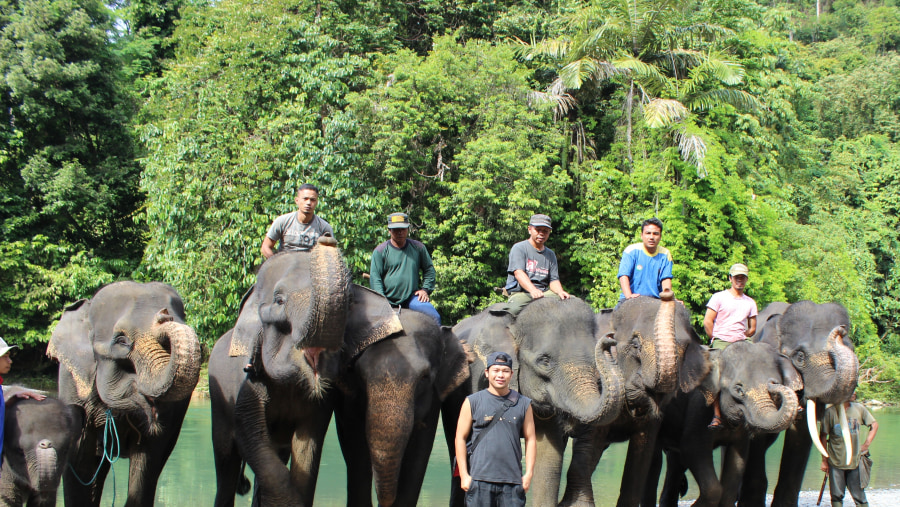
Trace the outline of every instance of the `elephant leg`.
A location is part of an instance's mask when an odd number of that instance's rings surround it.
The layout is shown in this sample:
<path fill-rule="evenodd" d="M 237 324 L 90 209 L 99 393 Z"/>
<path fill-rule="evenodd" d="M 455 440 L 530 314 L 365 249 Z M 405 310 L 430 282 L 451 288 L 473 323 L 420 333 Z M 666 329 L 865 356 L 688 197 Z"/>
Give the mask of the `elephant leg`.
<path fill-rule="evenodd" d="M 304 505 L 299 492 L 293 485 L 290 474 L 279 455 L 271 434 L 266 416 L 266 405 L 270 402 L 266 387 L 259 382 L 248 380 L 241 388 L 235 403 L 235 436 L 241 454 L 255 474 L 254 502 L 263 505 L 286 505 L 299 506 Z"/>
<path fill-rule="evenodd" d="M 704 442 L 701 446 L 691 445 L 689 450 L 682 450 L 684 462 L 690 470 L 699 488 L 699 497 L 692 505 L 692 507 L 714 507 L 719 505 L 719 501 L 722 495 L 722 486 L 717 475 L 713 458 L 713 449 L 710 442 Z M 705 439 L 710 439 L 712 435 L 706 435 Z"/>
<path fill-rule="evenodd" d="M 312 506 L 321 458 L 324 441 L 331 418 L 332 410 L 330 404 L 323 404 L 310 409 L 319 413 L 311 416 L 309 421 L 295 429 L 291 446 L 291 466 L 290 470 L 291 482 L 299 491 L 303 501 L 302 505 Z"/>
<path fill-rule="evenodd" d="M 241 464 L 242 460 L 233 436 L 231 424 L 217 423 L 215 416 L 212 421 L 212 432 L 217 486 L 214 507 L 233 507 L 239 483 L 248 479 L 241 474 Z"/>
<path fill-rule="evenodd" d="M 772 507 L 797 507 L 799 495 L 812 444 L 809 433 L 805 431 L 806 425 L 806 413 L 804 410 L 804 420 L 794 424 L 785 431 L 784 445 L 778 480 L 773 496 Z"/>
<path fill-rule="evenodd" d="M 662 468 L 663 451 L 659 445 L 657 445 L 652 456 L 645 488 L 642 496 L 641 503 L 641 507 L 656 507 L 657 503 L 656 494 L 658 490 L 659 479 Z"/>
<path fill-rule="evenodd" d="M 134 436 L 141 443 L 133 446 L 129 453 L 129 471 L 128 496 L 125 507 L 154 505 L 158 481 L 164 467 L 176 444 L 186 412 L 189 407 L 189 400 L 162 405 L 159 410 L 164 411 L 164 418 L 161 422 L 165 430 L 160 436 L 152 437 L 146 435 Z"/>
<path fill-rule="evenodd" d="M 529 494 L 532 498 L 532 504 L 544 506 L 557 505 L 559 494 L 563 456 L 568 438 L 560 429 L 560 425 L 553 416 L 545 421 L 535 417 L 535 430 L 537 443 L 536 450 L 537 460 Z"/>
<path fill-rule="evenodd" d="M 110 468 L 109 463 L 97 455 L 98 444 L 97 437 L 97 427 L 86 427 L 83 435 L 76 448 L 70 461 L 71 467 L 66 467 L 63 478 L 64 498 L 65 505 L 78 507 L 85 506 L 99 507 L 104 483 Z M 90 481 L 95 476 L 93 483 L 86 485 L 82 483 Z"/>
<path fill-rule="evenodd" d="M 765 507 L 768 484 L 766 473 L 765 455 L 768 450 L 777 438 L 777 434 L 756 435 L 752 438 L 739 495 L 738 507 Z"/>
<path fill-rule="evenodd" d="M 427 466 L 434 443 L 440 408 L 436 402 L 423 422 L 415 424 L 406 449 L 403 460 L 395 505 L 399 506 L 412 505 L 417 505 Z"/>
<path fill-rule="evenodd" d="M 567 483 L 563 498 L 559 505 L 564 506 L 593 506 L 595 501 L 592 488 L 591 477 L 605 449 L 601 447 L 600 442 L 606 442 L 609 428 L 593 425 L 580 427 L 573 439 L 572 458 L 567 473 Z"/>
<path fill-rule="evenodd" d="M 617 507 L 638 507 L 642 497 L 654 450 L 659 429 L 659 420 L 645 425 L 632 434 L 629 441 L 625 466 L 623 472 L 619 498 L 617 503 Z"/>
<path fill-rule="evenodd" d="M 3 471 L 7 473 L 0 473 L 0 505 L 9 506 L 24 505 L 24 503 L 27 498 L 27 490 L 16 485 L 13 479 L 12 473 Z M 54 495 L 53 500 L 55 501 L 56 497 Z"/>
<path fill-rule="evenodd" d="M 723 490 L 719 505 L 733 507 L 738 499 L 742 478 L 745 470 L 749 451 L 749 438 L 744 438 L 728 446 L 723 453 L 721 483 Z"/>
<path fill-rule="evenodd" d="M 686 480 L 685 474 L 686 469 L 681 459 L 680 451 L 666 451 L 666 474 L 662 491 L 659 500 L 659 507 L 677 507 L 680 496 L 682 482 Z"/>
<path fill-rule="evenodd" d="M 347 507 L 372 507 L 372 469 L 371 458 L 365 435 L 365 416 L 364 411 L 360 409 L 358 400 L 354 397 L 337 394 L 335 409 L 335 420 L 337 433 L 347 470 Z"/>

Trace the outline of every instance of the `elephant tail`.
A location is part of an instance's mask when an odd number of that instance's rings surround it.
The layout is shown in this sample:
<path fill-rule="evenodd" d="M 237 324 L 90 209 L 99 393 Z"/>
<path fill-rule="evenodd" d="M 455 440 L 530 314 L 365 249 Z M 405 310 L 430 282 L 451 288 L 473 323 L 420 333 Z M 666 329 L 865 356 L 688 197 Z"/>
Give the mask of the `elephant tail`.
<path fill-rule="evenodd" d="M 251 484 L 245 473 L 246 465 L 246 461 L 242 460 L 238 483 L 236 490 L 236 494 L 243 496 L 250 492 Z"/>

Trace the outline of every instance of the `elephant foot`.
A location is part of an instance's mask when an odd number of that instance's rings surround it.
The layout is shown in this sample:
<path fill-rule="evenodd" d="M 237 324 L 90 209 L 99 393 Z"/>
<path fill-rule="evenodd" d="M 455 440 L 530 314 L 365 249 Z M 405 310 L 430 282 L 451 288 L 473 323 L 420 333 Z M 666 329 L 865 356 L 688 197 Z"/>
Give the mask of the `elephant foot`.
<path fill-rule="evenodd" d="M 577 498 L 575 499 L 564 499 L 559 503 L 559 507 L 595 507 L 594 499 L 588 498 Z"/>

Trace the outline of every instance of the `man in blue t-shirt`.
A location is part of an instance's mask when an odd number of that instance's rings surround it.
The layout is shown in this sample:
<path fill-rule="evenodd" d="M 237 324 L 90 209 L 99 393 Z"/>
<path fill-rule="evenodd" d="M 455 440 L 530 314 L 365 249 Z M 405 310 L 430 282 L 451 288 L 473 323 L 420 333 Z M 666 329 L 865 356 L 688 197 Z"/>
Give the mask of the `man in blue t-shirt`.
<path fill-rule="evenodd" d="M 662 290 L 672 290 L 672 271 L 673 261 L 670 252 L 665 248 L 659 246 L 663 228 L 663 223 L 655 217 L 642 222 L 641 243 L 632 244 L 624 250 L 617 275 L 619 280 L 622 291 L 619 302 L 640 296 L 650 296 L 658 299 Z"/>

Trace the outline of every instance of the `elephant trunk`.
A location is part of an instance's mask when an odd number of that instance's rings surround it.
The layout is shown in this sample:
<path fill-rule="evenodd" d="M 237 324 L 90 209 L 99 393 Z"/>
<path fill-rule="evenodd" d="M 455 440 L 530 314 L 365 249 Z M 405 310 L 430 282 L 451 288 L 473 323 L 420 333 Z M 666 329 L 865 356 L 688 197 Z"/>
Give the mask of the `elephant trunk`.
<path fill-rule="evenodd" d="M 351 280 L 349 271 L 346 266 L 333 238 L 329 237 L 321 237 L 317 246 L 311 250 L 310 271 L 312 286 L 312 297 L 308 305 L 307 319 L 302 319 L 306 326 L 301 326 L 296 337 L 297 348 L 317 350 L 322 349 L 335 350 L 341 347 L 349 312 L 351 292 L 350 288 Z"/>
<path fill-rule="evenodd" d="M 812 355 L 808 371 L 804 372 L 805 395 L 809 399 L 814 399 L 819 403 L 840 403 L 849 399 L 857 385 L 859 365 L 858 358 L 852 349 L 845 344 L 843 340 L 847 333 L 847 326 L 841 325 L 834 328 L 828 336 L 825 350 Z"/>
<path fill-rule="evenodd" d="M 675 333 L 675 304 L 673 292 L 667 290 L 660 294 L 661 299 L 654 326 L 654 336 L 652 340 L 644 340 L 641 349 L 642 373 L 644 384 L 647 389 L 661 393 L 669 393 L 674 391 L 677 385 L 677 359 Z"/>
<path fill-rule="evenodd" d="M 182 400 L 190 396 L 199 379 L 201 351 L 199 342 L 193 329 L 185 324 L 175 322 L 167 310 L 163 309 L 157 314 L 150 332 L 145 334 L 137 339 L 130 356 L 136 368 L 138 389 L 145 397 L 161 401 L 173 401 Z"/>
<path fill-rule="evenodd" d="M 774 384 L 770 384 L 766 387 L 761 387 L 753 389 L 748 392 L 748 397 L 751 402 L 749 406 L 750 425 L 765 433 L 775 433 L 780 432 L 790 427 L 795 418 L 799 404 L 796 394 L 787 386 Z M 780 408 L 774 403 L 773 396 L 780 399 Z"/>
<path fill-rule="evenodd" d="M 376 493 L 379 505 L 389 507 L 396 503 L 402 462 L 414 422 L 414 385 L 388 381 L 384 383 L 372 383 L 367 390 L 368 404 L 366 427 L 374 476 Z"/>
<path fill-rule="evenodd" d="M 46 439 L 42 439 L 38 444 L 36 451 L 35 460 L 37 483 L 35 490 L 40 492 L 57 490 L 60 477 L 58 473 L 57 453 L 51 442 Z"/>
<path fill-rule="evenodd" d="M 604 337 L 598 341 L 595 350 L 595 360 L 599 375 L 601 392 L 599 404 L 599 414 L 596 421 L 600 425 L 610 425 L 619 415 L 624 405 L 624 381 L 620 371 L 615 365 L 615 361 L 611 349 L 616 345 L 616 341 L 609 337 Z"/>

